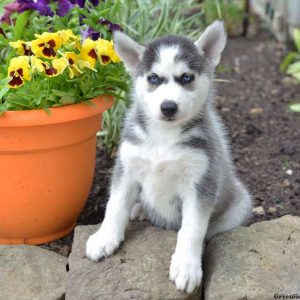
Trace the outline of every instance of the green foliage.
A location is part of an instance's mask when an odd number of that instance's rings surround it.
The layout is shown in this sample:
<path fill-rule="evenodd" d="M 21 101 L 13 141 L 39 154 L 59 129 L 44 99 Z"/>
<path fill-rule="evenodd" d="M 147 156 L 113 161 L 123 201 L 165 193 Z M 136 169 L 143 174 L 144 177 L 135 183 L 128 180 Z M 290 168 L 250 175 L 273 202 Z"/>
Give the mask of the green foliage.
<path fill-rule="evenodd" d="M 17 16 L 15 25 L 13 27 L 12 37 L 13 39 L 11 40 L 15 41 L 20 40 L 23 35 L 24 30 L 26 25 L 27 25 L 31 12 L 29 11 L 25 11 Z"/>
<path fill-rule="evenodd" d="M 300 103 L 293 103 L 289 105 L 290 110 L 294 111 L 295 112 L 300 112 Z"/>
<path fill-rule="evenodd" d="M 76 77 L 71 80 L 67 73 L 54 77 L 31 78 L 33 79 L 25 83 L 23 87 L 15 89 L 12 92 L 8 89 L 7 84 L 8 80 L 4 78 L 3 83 L 5 83 L 4 89 L 0 90 L 0 111 L 4 112 L 6 110 L 46 109 L 53 107 L 82 102 L 94 98 L 99 95 L 112 95 L 117 98 L 119 98 L 121 93 L 128 90 L 126 82 L 120 81 L 119 78 L 123 76 L 125 72 L 122 67 L 113 64 L 111 65 L 97 68 L 97 73 L 91 70 L 86 70 L 83 76 Z M 28 97 L 28 95 L 35 95 L 32 97 Z"/>
<path fill-rule="evenodd" d="M 203 9 L 205 13 L 205 18 L 207 25 L 217 19 L 221 19 L 225 22 L 226 30 L 231 34 L 237 27 L 241 27 L 241 23 L 243 19 L 244 11 L 244 1 L 236 0 L 204 0 L 203 5 Z"/>
<path fill-rule="evenodd" d="M 296 48 L 297 51 L 293 51 L 287 54 L 280 65 L 280 70 L 285 72 L 286 70 L 287 74 L 291 75 L 300 81 L 300 30 L 295 28 L 293 32 L 293 38 Z"/>
<path fill-rule="evenodd" d="M 293 32 L 293 38 L 295 45 L 297 51 L 293 51 L 287 54 L 280 65 L 280 70 L 282 71 L 286 71 L 286 73 L 292 76 L 298 80 L 300 83 L 300 30 L 295 28 Z M 300 103 L 293 103 L 289 105 L 290 109 L 295 112 L 300 112 Z"/>
<path fill-rule="evenodd" d="M 204 13 L 198 1 L 194 0 L 177 1 L 161 0 L 134 0 L 119 0 L 122 9 L 118 11 L 117 17 L 118 23 L 121 23 L 127 33 L 136 40 L 141 43 L 145 43 L 157 37 L 168 34 L 178 34 L 188 36 L 192 38 L 198 36 L 199 32 L 204 26 Z"/>

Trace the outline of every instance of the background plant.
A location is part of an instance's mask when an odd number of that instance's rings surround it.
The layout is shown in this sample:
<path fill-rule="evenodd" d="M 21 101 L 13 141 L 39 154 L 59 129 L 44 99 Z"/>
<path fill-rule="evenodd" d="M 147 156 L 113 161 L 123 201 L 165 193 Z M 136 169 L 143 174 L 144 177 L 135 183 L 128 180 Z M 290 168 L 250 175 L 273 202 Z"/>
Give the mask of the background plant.
<path fill-rule="evenodd" d="M 227 33 L 231 34 L 236 32 L 238 28 L 242 29 L 242 23 L 244 15 L 244 9 L 245 1 L 237 0 L 204 0 L 202 4 L 202 8 L 204 12 L 206 25 L 210 23 L 217 19 L 222 19 L 226 27 Z"/>
<path fill-rule="evenodd" d="M 286 73 L 292 76 L 297 79 L 300 84 L 300 30 L 296 28 L 293 31 L 293 38 L 295 46 L 295 51 L 292 51 L 287 54 L 283 60 L 280 66 L 280 70 L 282 71 L 286 71 Z M 298 112 L 300 112 L 300 103 L 293 103 L 289 106 L 291 110 Z"/>

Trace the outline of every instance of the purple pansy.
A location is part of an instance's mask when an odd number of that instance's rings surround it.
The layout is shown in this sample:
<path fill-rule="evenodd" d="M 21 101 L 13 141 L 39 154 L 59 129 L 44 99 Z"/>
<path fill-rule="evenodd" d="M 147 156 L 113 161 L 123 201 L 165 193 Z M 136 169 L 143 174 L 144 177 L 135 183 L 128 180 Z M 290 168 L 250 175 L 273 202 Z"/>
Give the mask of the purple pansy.
<path fill-rule="evenodd" d="M 69 1 L 73 4 L 77 4 L 79 7 L 84 8 L 86 1 L 87 0 L 71 0 Z M 97 6 L 99 4 L 99 0 L 90 0 L 91 3 L 95 6 Z"/>
<path fill-rule="evenodd" d="M 17 0 L 20 6 L 20 10 L 18 11 L 22 12 L 28 10 L 34 10 L 38 11 L 41 15 L 46 16 L 53 16 L 53 13 L 51 9 L 48 5 L 51 2 L 48 0 L 38 0 L 35 2 L 32 0 Z"/>
<path fill-rule="evenodd" d="M 49 0 L 37 0 L 36 2 L 33 0 L 17 0 L 20 6 L 20 12 L 27 10 L 34 10 L 38 11 L 41 15 L 46 16 L 53 16 L 54 14 L 50 7 L 47 5 L 49 5 L 51 1 Z M 65 16 L 74 5 L 73 5 L 72 1 L 68 0 L 56 0 L 52 2 L 57 2 L 58 4 L 58 8 L 56 13 L 60 16 Z"/>
<path fill-rule="evenodd" d="M 95 31 L 92 27 L 88 27 L 87 29 L 79 31 L 81 32 L 81 35 L 83 39 L 90 38 L 95 41 L 99 39 L 101 34 L 100 33 L 100 32 Z"/>
<path fill-rule="evenodd" d="M 70 2 L 72 1 L 66 0 L 58 0 L 58 7 L 57 14 L 60 16 L 65 16 L 74 5 Z"/>
<path fill-rule="evenodd" d="M 107 26 L 107 27 L 110 32 L 119 31 L 123 31 L 122 27 L 119 25 L 115 23 L 113 23 L 110 21 L 104 18 L 100 18 L 99 23 L 103 25 Z"/>
<path fill-rule="evenodd" d="M 28 10 L 34 10 L 39 11 L 40 15 L 47 16 L 52 16 L 55 14 L 52 10 L 49 5 L 52 2 L 57 2 L 58 6 L 56 13 L 60 16 L 65 16 L 70 10 L 74 5 L 78 5 L 83 9 L 86 3 L 86 0 L 28 0 L 16 0 L 9 4 L 4 7 L 5 12 L 0 18 L 0 22 L 5 22 L 10 23 L 10 14 L 13 12 L 22 12 Z M 90 3 L 96 6 L 99 4 L 99 0 L 90 0 Z"/>

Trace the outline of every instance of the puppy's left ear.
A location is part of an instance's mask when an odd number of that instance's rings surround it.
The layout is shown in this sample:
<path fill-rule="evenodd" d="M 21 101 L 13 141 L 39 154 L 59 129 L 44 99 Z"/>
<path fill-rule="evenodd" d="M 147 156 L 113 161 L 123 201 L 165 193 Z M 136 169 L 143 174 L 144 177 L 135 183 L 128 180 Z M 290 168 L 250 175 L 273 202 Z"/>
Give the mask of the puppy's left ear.
<path fill-rule="evenodd" d="M 139 64 L 142 59 L 143 54 L 144 50 L 144 47 L 140 45 L 124 33 L 120 31 L 116 31 L 113 36 L 114 46 L 115 49 L 118 55 L 124 63 L 126 68 L 129 72 L 133 74 L 136 72 L 138 64 Z"/>
<path fill-rule="evenodd" d="M 225 31 L 224 26 L 222 21 L 216 21 L 209 25 L 200 37 L 195 43 L 196 46 L 201 54 L 205 56 L 211 63 L 215 67 L 217 66 L 220 60 L 222 52 L 225 46 L 226 42 L 226 38 L 227 36 Z"/>

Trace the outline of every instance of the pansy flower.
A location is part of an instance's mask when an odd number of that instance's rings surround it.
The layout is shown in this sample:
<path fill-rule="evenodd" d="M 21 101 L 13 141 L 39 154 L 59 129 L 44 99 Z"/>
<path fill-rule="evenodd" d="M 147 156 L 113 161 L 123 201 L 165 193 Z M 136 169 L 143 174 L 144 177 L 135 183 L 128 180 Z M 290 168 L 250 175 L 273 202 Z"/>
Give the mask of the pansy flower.
<path fill-rule="evenodd" d="M 65 54 L 64 52 L 64 57 L 68 64 L 69 73 L 69 77 L 72 78 L 81 74 L 83 74 L 82 73 L 79 68 L 78 63 L 79 59 L 77 54 L 73 52 L 66 52 Z"/>
<path fill-rule="evenodd" d="M 81 46 L 80 57 L 81 60 L 86 61 L 90 64 L 93 69 L 95 65 L 97 58 L 97 54 L 95 49 L 97 44 L 96 41 L 94 41 L 88 38 L 84 40 Z"/>
<path fill-rule="evenodd" d="M 57 59 L 53 59 L 51 62 L 51 64 L 47 62 L 43 62 L 43 65 L 45 69 L 44 72 L 46 76 L 50 77 L 54 77 L 59 75 L 62 74 L 65 69 L 68 65 L 64 58 L 59 58 Z"/>
<path fill-rule="evenodd" d="M 122 27 L 118 24 L 112 22 L 107 19 L 103 18 L 100 18 L 99 23 L 102 25 L 106 26 L 110 32 L 119 31 L 123 31 Z"/>
<path fill-rule="evenodd" d="M 45 16 L 53 16 L 54 14 L 50 7 L 49 8 L 50 0 L 17 0 L 20 6 L 19 11 L 22 12 L 28 10 L 34 10 L 38 11 L 40 15 Z"/>
<path fill-rule="evenodd" d="M 74 5 L 68 0 L 58 0 L 58 8 L 56 13 L 60 16 L 62 16 L 62 17 L 66 15 Z"/>
<path fill-rule="evenodd" d="M 55 58 L 57 55 L 57 50 L 61 47 L 62 43 L 62 38 L 60 34 L 58 33 L 53 33 L 45 32 L 41 35 L 36 35 L 37 39 L 32 41 L 31 47 L 34 54 L 38 57 L 51 58 Z"/>
<path fill-rule="evenodd" d="M 76 4 L 80 7 L 83 8 L 85 7 L 86 0 L 70 0 L 71 3 Z M 99 4 L 99 0 L 91 0 L 91 3 L 95 6 L 97 6 Z"/>
<path fill-rule="evenodd" d="M 19 87 L 23 85 L 25 80 L 29 80 L 31 79 L 30 72 L 29 57 L 27 56 L 18 56 L 20 57 L 13 58 L 10 60 L 10 64 L 8 70 L 8 74 L 11 78 L 11 79 L 8 84 L 10 88 L 15 88 Z"/>
<path fill-rule="evenodd" d="M 27 42 L 20 40 L 19 41 L 13 42 L 9 42 L 9 45 L 14 48 L 15 48 L 18 54 L 20 55 L 24 55 L 29 56 L 33 55 L 33 53 L 31 49 L 31 42 Z"/>
<path fill-rule="evenodd" d="M 37 58 L 34 56 L 32 56 L 30 60 L 30 62 L 32 73 L 44 73 L 45 71 L 45 64 L 41 59 Z"/>
<path fill-rule="evenodd" d="M 57 75 L 62 74 L 67 67 L 68 67 L 68 63 L 65 58 L 62 57 L 57 59 L 52 60 L 52 68 L 56 70 L 57 71 Z M 46 75 L 48 75 L 47 72 Z"/>
<path fill-rule="evenodd" d="M 113 47 L 113 43 L 109 41 L 102 39 L 98 39 L 97 43 L 96 44 L 96 51 L 101 65 L 106 65 L 110 63 L 112 61 L 115 63 L 120 61 L 120 59 L 117 55 Z"/>
<path fill-rule="evenodd" d="M 68 29 L 69 30 L 61 30 L 56 33 L 59 34 L 62 40 L 62 44 L 64 45 L 68 45 L 69 46 L 73 44 L 76 46 L 78 46 L 79 41 L 80 43 L 80 38 L 73 33 L 72 30 Z"/>
<path fill-rule="evenodd" d="M 62 74 L 65 69 L 68 65 L 68 64 L 64 58 L 54 59 L 51 61 L 51 65 L 50 63 L 46 61 L 42 61 L 42 60 L 32 56 L 31 60 L 31 64 L 32 72 L 35 73 L 43 73 L 48 77 L 54 77 L 59 75 Z"/>
<path fill-rule="evenodd" d="M 91 39 L 95 41 L 99 39 L 101 34 L 99 33 L 101 32 L 96 31 L 91 27 L 90 26 L 83 30 L 80 30 L 81 35 L 83 39 L 91 38 Z"/>

